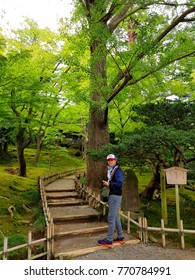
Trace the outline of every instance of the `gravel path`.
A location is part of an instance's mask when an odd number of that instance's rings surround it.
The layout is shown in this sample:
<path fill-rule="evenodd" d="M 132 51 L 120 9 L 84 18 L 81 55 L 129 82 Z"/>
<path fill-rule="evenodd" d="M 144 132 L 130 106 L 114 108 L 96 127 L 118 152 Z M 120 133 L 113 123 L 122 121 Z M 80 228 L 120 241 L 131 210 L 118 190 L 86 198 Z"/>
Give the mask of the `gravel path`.
<path fill-rule="evenodd" d="M 124 245 L 114 247 L 110 249 L 97 251 L 97 252 L 75 258 L 75 260 L 195 260 L 195 248 L 191 249 L 185 249 L 185 250 L 169 248 L 162 248 L 162 247 L 158 245 L 154 245 L 150 243 L 146 244 L 140 243 L 139 244 L 133 245 L 128 245 L 122 244 Z"/>

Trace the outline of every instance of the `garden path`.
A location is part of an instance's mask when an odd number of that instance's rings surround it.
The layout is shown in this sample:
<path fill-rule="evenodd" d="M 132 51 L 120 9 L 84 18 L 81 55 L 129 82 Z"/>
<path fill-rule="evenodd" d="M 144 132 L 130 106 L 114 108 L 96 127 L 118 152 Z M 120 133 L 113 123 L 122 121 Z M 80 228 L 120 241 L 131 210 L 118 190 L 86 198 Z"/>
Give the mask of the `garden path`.
<path fill-rule="evenodd" d="M 45 187 L 47 202 L 54 224 L 54 254 L 55 258 L 71 258 L 97 251 L 109 248 L 106 247 L 97 246 L 97 240 L 105 237 L 108 228 L 107 223 L 96 209 L 90 207 L 88 203 L 80 197 L 75 187 L 75 176 L 69 176 L 57 180 L 49 184 Z M 126 235 L 126 244 L 132 244 L 139 243 L 139 240 L 130 235 Z"/>

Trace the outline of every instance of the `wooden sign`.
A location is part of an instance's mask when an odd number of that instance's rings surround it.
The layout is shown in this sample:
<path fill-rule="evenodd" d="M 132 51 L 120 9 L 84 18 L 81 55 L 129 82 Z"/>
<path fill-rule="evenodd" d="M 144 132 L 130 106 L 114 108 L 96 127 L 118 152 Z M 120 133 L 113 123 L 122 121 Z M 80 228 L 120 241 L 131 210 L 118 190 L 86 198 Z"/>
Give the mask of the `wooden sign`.
<path fill-rule="evenodd" d="M 170 184 L 175 185 L 175 190 L 176 208 L 177 226 L 179 229 L 180 225 L 180 209 L 179 194 L 179 190 L 178 185 L 186 185 L 187 183 L 187 172 L 190 170 L 179 167 L 177 167 L 176 166 L 164 170 L 166 175 L 167 184 Z"/>
<path fill-rule="evenodd" d="M 167 184 L 176 185 L 186 185 L 187 183 L 187 172 L 190 170 L 182 168 L 174 166 L 174 167 L 169 168 L 164 170 L 166 175 Z"/>

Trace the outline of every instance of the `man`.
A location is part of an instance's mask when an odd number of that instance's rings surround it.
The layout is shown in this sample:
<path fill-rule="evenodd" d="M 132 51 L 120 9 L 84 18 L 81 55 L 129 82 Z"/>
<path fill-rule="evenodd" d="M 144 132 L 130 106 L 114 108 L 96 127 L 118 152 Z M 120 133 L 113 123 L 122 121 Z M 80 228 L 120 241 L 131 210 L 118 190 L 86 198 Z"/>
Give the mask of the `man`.
<path fill-rule="evenodd" d="M 121 206 L 122 198 L 122 188 L 124 181 L 124 175 L 122 170 L 117 163 L 117 159 L 115 155 L 110 153 L 107 157 L 107 163 L 108 167 L 107 174 L 108 179 L 107 181 L 103 180 L 102 183 L 104 187 L 105 185 L 108 189 L 109 187 L 108 208 L 108 230 L 106 239 L 98 240 L 98 245 L 103 246 L 112 247 L 113 243 L 114 242 L 121 243 L 121 244 L 125 242 L 123 234 L 123 232 L 119 215 L 119 210 Z M 116 229 L 117 233 L 117 238 L 113 240 L 113 235 Z"/>

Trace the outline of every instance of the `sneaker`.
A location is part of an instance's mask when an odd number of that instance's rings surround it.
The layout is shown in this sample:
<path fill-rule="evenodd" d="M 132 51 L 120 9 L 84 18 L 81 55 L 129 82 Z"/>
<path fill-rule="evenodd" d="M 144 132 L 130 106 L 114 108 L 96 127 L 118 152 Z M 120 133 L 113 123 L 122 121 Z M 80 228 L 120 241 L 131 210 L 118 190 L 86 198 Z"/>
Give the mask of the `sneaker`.
<path fill-rule="evenodd" d="M 113 243 L 117 243 L 124 244 L 125 242 L 125 241 L 124 237 L 120 238 L 117 237 L 117 238 L 113 240 Z"/>
<path fill-rule="evenodd" d="M 99 246 L 103 246 L 110 247 L 111 248 L 113 244 L 112 245 L 112 241 L 109 241 L 105 238 L 106 239 L 98 240 L 98 244 Z"/>

